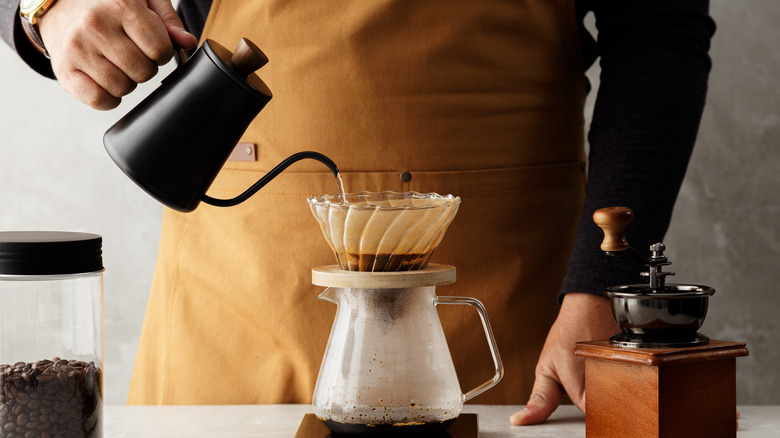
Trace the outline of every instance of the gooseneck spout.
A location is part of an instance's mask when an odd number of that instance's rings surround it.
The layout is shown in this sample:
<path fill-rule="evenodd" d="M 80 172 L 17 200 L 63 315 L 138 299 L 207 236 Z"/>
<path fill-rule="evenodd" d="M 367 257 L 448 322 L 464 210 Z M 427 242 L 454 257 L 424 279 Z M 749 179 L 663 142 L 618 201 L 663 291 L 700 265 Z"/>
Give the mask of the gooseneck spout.
<path fill-rule="evenodd" d="M 338 177 L 338 170 L 336 164 L 328 157 L 320 153 L 312 151 L 305 151 L 296 153 L 287 158 L 270 171 L 254 184 L 241 194 L 231 199 L 219 199 L 213 198 L 205 194 L 201 194 L 201 201 L 214 206 L 225 207 L 229 207 L 237 205 L 243 202 L 249 198 L 262 188 L 269 182 L 292 164 L 303 159 L 313 159 L 321 162 L 327 166 L 335 176 L 333 177 Z"/>

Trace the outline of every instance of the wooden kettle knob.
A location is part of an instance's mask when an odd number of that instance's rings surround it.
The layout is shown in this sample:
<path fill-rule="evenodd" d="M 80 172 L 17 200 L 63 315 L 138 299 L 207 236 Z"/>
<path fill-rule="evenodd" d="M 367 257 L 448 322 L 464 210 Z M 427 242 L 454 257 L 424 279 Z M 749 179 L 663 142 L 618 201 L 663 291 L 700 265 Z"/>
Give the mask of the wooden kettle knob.
<path fill-rule="evenodd" d="M 594 212 L 593 217 L 594 222 L 604 231 L 604 239 L 600 247 L 604 251 L 614 252 L 615 251 L 623 251 L 629 249 L 629 243 L 626 239 L 624 234 L 627 227 L 633 220 L 633 212 L 630 208 L 624 207 L 610 207 L 600 209 Z"/>
<path fill-rule="evenodd" d="M 268 62 L 268 58 L 266 56 L 257 46 L 246 38 L 242 38 L 238 44 L 231 58 L 231 61 L 236 72 L 243 77 L 249 76 L 252 73 L 263 66 Z"/>

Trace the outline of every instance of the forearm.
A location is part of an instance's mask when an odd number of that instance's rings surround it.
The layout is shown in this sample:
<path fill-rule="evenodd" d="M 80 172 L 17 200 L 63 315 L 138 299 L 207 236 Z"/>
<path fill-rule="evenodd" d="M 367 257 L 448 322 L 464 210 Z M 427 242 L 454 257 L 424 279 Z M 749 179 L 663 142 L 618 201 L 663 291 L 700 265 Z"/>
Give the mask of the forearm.
<path fill-rule="evenodd" d="M 635 220 L 628 228 L 627 237 L 632 246 L 646 253 L 650 244 L 661 241 L 669 225 L 673 208 L 691 155 L 705 101 L 710 61 L 707 53 L 714 25 L 709 17 L 707 1 L 682 1 L 640 2 L 602 2 L 593 4 L 599 31 L 598 43 L 602 72 L 590 133 L 589 178 L 583 214 L 578 230 L 578 236 L 561 293 L 582 292 L 598 294 L 607 285 L 642 282 L 639 273 L 644 267 L 629 259 L 608 257 L 598 248 L 603 234 L 590 219 L 595 209 L 622 204 L 635 210 Z"/>

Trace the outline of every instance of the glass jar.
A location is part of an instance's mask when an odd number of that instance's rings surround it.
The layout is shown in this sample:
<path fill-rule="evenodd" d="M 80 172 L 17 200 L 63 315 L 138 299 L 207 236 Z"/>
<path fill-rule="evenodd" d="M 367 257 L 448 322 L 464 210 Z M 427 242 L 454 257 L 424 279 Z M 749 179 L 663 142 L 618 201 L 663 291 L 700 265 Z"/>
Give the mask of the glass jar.
<path fill-rule="evenodd" d="M 0 438 L 29 437 L 102 437 L 102 271 L 102 237 L 93 234 L 64 232 L 0 232 L 0 389 Z"/>

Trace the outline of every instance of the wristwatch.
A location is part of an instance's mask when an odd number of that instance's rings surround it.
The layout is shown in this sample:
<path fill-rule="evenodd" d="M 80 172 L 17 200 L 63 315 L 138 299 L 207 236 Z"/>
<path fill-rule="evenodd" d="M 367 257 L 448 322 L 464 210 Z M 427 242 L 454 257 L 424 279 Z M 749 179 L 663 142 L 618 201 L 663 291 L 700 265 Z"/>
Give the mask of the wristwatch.
<path fill-rule="evenodd" d="M 37 26 L 38 19 L 52 7 L 56 0 L 20 0 L 20 15 L 22 23 L 33 42 L 39 46 L 43 51 L 45 56 L 49 59 L 49 55 L 44 44 Z"/>

